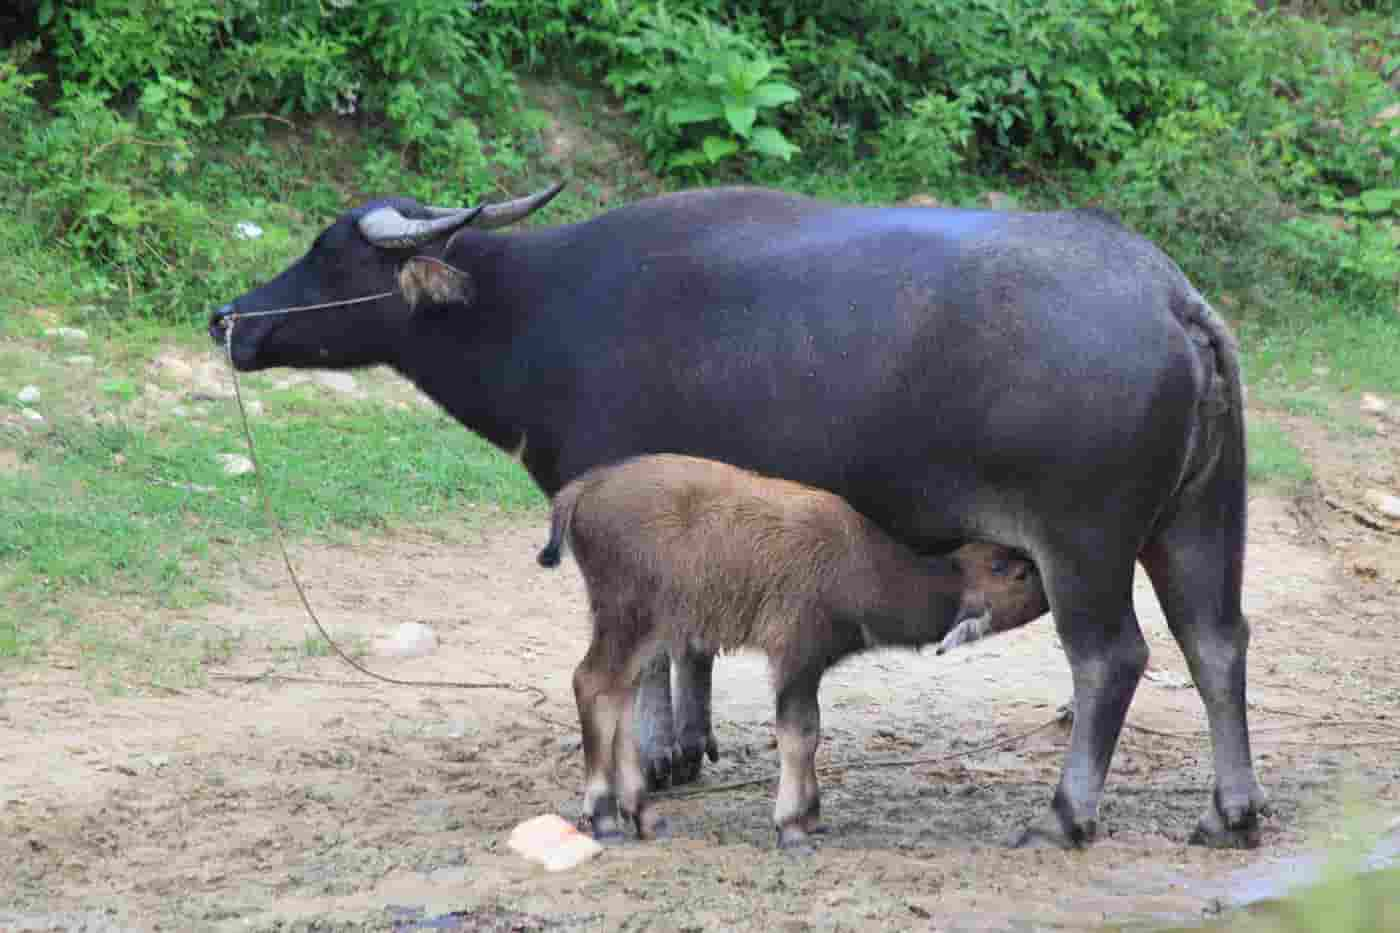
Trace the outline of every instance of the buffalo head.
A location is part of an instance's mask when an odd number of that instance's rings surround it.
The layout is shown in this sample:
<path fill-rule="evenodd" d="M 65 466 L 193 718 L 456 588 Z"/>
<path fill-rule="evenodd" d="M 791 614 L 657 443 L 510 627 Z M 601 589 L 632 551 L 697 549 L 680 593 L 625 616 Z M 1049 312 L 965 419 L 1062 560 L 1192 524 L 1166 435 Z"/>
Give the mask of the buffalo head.
<path fill-rule="evenodd" d="M 488 230 L 519 221 L 551 200 L 564 186 L 559 183 L 541 192 L 504 203 L 466 208 L 441 208 L 422 205 L 412 199 L 398 198 L 373 201 L 346 212 L 318 235 L 307 253 L 270 281 L 242 295 L 213 313 L 209 323 L 209 335 L 222 346 L 232 322 L 237 321 L 230 347 L 232 361 L 239 370 L 250 371 L 279 366 L 330 368 L 344 368 L 392 362 L 393 348 L 411 322 L 412 312 L 403 295 L 400 274 L 407 260 L 419 255 L 440 254 L 448 238 L 465 228 Z M 459 283 L 457 294 L 468 284 Z"/>

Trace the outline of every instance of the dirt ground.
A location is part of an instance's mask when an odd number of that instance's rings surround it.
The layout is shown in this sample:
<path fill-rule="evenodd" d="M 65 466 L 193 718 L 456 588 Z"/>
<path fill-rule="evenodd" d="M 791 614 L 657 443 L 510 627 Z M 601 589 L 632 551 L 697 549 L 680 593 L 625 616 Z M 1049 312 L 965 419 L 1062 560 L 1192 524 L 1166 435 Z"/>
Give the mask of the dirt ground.
<path fill-rule="evenodd" d="M 497 680 L 539 685 L 547 700 L 509 691 L 408 688 L 371 682 L 330 657 L 290 657 L 276 646 L 301 641 L 308 623 L 277 559 L 228 564 L 229 601 L 180 618 L 234 638 L 234 662 L 211 673 L 207 687 L 112 697 L 58 666 L 15 667 L 0 681 L 0 930 L 278 930 L 813 929 L 1038 930 L 1187 922 L 1280 889 L 1311 856 L 1362 830 L 1400 835 L 1400 537 L 1363 525 L 1345 508 L 1378 471 L 1400 462 L 1400 445 L 1382 436 L 1343 445 L 1322 426 L 1286 424 L 1316 466 L 1323 486 L 1293 500 L 1262 492 L 1252 498 L 1245 608 L 1253 623 L 1250 693 L 1257 765 L 1275 808 L 1257 852 L 1214 852 L 1184 845 L 1209 793 L 1211 767 L 1201 706 L 1145 581 L 1139 581 L 1138 607 L 1153 656 L 1115 758 L 1101 815 L 1101 840 L 1088 852 L 1009 851 L 1003 841 L 1050 800 L 1068 734 L 1057 724 L 991 751 L 978 747 L 1047 724 L 1071 689 L 1050 621 L 945 656 L 873 653 L 832 671 L 823 683 L 824 763 L 919 759 L 922 763 L 824 773 L 824 810 L 833 831 L 809 857 L 775 851 L 769 785 L 661 802 L 675 832 L 668 842 L 619 844 L 576 870 L 551 875 L 513 855 L 504 842 L 514 824 L 545 811 L 577 817 L 582 769 L 569 678 L 589 635 L 581 582 L 572 565 L 548 572 L 533 560 L 545 536 L 543 516 L 485 519 L 455 542 L 406 533 L 294 550 L 314 604 L 339 638 L 369 646 L 408 620 L 433 625 L 442 645 L 424 659 L 366 658 L 380 672 L 401 678 Z M 707 766 L 707 784 L 761 776 L 775 770 L 771 703 L 761 660 L 734 656 L 717 665 L 715 691 L 721 762 Z M 137 609 L 96 607 L 118 625 Z"/>

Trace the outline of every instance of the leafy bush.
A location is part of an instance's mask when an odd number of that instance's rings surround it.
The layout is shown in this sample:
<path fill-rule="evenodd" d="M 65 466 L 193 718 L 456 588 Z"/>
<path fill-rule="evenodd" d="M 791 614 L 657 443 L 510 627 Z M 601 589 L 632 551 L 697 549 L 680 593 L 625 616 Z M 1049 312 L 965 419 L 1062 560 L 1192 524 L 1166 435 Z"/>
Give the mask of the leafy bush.
<path fill-rule="evenodd" d="M 639 115 L 639 135 L 659 168 L 689 168 L 721 162 L 742 153 L 787 160 L 798 150 L 771 121 L 777 109 L 798 99 L 799 91 L 783 81 L 788 66 L 760 40 L 695 12 L 670 13 L 662 3 L 652 7 L 643 6 L 622 22 L 624 30 L 612 40 L 621 57 L 605 79 L 614 92 L 627 100 L 626 109 Z"/>

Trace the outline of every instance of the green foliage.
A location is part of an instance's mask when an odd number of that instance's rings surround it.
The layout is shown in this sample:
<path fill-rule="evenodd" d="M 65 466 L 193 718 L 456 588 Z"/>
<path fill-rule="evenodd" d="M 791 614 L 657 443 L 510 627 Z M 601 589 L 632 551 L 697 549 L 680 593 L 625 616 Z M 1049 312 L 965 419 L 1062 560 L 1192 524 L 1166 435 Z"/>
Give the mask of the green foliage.
<path fill-rule="evenodd" d="M 639 135 L 659 168 L 691 168 L 723 162 L 741 154 L 787 161 L 798 150 L 772 121 L 778 109 L 799 99 L 801 93 L 784 81 L 787 64 L 769 51 L 764 42 L 698 13 L 682 11 L 673 15 L 664 4 L 639 7 L 636 13 L 620 21 L 622 30 L 612 41 L 621 58 L 607 73 L 606 84 L 627 101 L 625 109 L 638 115 Z"/>
<path fill-rule="evenodd" d="M 975 112 L 968 97 L 949 98 L 939 93 L 930 93 L 910 104 L 907 116 L 887 122 L 881 131 L 877 152 L 877 167 L 888 177 L 906 188 L 942 187 L 963 166 L 974 129 Z"/>

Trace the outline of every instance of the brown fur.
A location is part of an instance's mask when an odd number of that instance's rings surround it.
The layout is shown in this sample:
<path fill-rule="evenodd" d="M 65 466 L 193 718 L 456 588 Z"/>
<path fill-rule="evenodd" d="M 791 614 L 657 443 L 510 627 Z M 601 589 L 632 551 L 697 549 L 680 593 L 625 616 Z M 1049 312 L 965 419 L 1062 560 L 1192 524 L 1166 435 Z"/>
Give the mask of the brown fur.
<path fill-rule="evenodd" d="M 554 500 L 550 539 L 539 560 L 552 567 L 566 544 L 573 549 L 587 584 L 594 622 L 593 642 L 574 676 L 589 775 L 585 809 L 600 836 L 617 832 L 610 813 L 615 786 L 622 786 L 622 806 L 644 836 L 652 833 L 654 818 L 646 812 L 627 715 L 641 667 L 656 650 L 718 652 L 749 648 L 768 656 L 779 704 L 778 723 L 784 775 L 776 818 L 783 843 L 799 841 L 813 828 L 818 805 L 811 756 L 815 753 L 816 688 L 823 670 L 851 653 L 882 644 L 916 646 L 940 640 L 957 622 L 993 611 L 997 630 L 1022 623 L 1043 612 L 1044 595 L 1030 565 L 998 545 L 971 543 L 947 558 L 922 558 L 889 537 L 839 497 L 820 490 L 691 457 L 656 454 L 593 470 L 562 489 Z"/>

